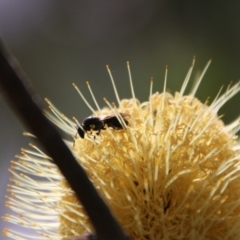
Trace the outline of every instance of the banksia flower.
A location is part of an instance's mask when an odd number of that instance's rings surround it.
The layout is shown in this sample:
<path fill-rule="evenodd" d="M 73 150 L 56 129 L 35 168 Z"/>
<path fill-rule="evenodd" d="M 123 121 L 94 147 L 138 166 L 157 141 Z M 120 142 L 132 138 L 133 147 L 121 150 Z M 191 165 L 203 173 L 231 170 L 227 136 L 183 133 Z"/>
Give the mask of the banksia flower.
<path fill-rule="evenodd" d="M 74 138 L 74 143 L 66 141 L 79 162 L 84 168 L 93 183 L 131 239 L 240 239 L 240 148 L 236 134 L 240 128 L 240 118 L 226 126 L 217 114 L 219 110 L 226 102 L 240 91 L 240 83 L 228 87 L 224 94 L 219 93 L 211 104 L 207 102 L 201 103 L 195 96 L 196 92 L 210 62 L 206 66 L 190 94 L 184 95 L 185 90 L 193 70 L 194 60 L 180 91 L 172 95 L 166 91 L 167 69 L 162 93 L 152 93 L 152 80 L 150 87 L 150 94 L 148 102 L 141 103 L 137 100 L 134 93 L 129 63 L 127 64 L 132 94 L 132 98 L 120 100 L 109 67 L 108 69 L 117 100 L 117 105 L 111 104 L 105 98 L 106 108 L 100 109 L 89 85 L 90 92 L 96 105 L 96 110 L 89 104 L 75 84 L 73 84 L 92 112 L 93 117 L 103 124 L 99 127 L 92 123 L 88 126 L 78 122 L 76 131 L 76 123 L 65 116 L 48 100 L 50 108 L 54 114 L 47 114 L 54 123 L 71 136 L 76 135 L 77 129 L 82 135 Z M 7 199 L 7 205 L 18 215 L 6 215 L 4 220 L 35 230 L 39 235 L 36 239 L 62 239 L 93 231 L 88 217 L 75 195 L 48 156 L 32 144 L 33 150 L 22 150 L 22 155 L 18 157 L 18 161 L 14 161 L 10 170 L 13 174 L 12 183 L 9 187 L 11 194 Z M 2 233 L 14 239 L 35 239 L 8 228 Z"/>

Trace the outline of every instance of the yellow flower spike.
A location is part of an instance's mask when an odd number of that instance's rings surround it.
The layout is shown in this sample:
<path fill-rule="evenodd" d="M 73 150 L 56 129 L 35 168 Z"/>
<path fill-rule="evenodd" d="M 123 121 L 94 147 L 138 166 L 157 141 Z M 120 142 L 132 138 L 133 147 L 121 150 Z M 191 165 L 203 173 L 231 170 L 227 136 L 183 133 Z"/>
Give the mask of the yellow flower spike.
<path fill-rule="evenodd" d="M 201 103 L 195 96 L 200 83 L 211 61 L 208 62 L 189 95 L 184 94 L 192 73 L 195 61 L 195 57 L 180 90 L 174 96 L 166 92 L 166 88 L 168 68 L 166 68 L 163 91 L 161 94 L 152 92 L 153 80 L 151 79 L 149 100 L 141 104 L 135 97 L 129 61 L 127 67 L 130 83 L 132 98 L 120 100 L 109 66 L 107 68 L 117 100 L 118 106 L 110 104 L 105 97 L 106 108 L 100 109 L 88 81 L 87 85 L 96 107 L 97 111 L 87 101 L 75 83 L 73 85 L 94 116 L 99 119 L 103 116 L 114 116 L 123 126 L 118 129 L 105 125 L 105 129 L 100 129 L 100 134 L 93 130 L 84 132 L 84 138 L 76 137 L 74 143 L 67 142 L 78 162 L 83 166 L 92 182 L 106 201 L 126 232 L 135 240 L 182 239 L 196 240 L 219 239 L 240 239 L 240 145 L 237 141 L 237 133 L 240 129 L 240 117 L 228 125 L 224 125 L 217 113 L 226 102 L 240 91 L 240 83 L 228 87 L 225 93 L 221 95 L 222 87 L 210 106 L 207 99 L 205 103 Z M 82 207 L 76 199 L 75 195 L 50 159 L 36 147 L 32 145 L 33 150 L 24 149 L 22 155 L 13 164 L 11 171 L 14 177 L 9 189 L 11 196 L 7 198 L 7 206 L 15 211 L 16 215 L 6 215 L 3 220 L 34 229 L 39 237 L 30 236 L 17 232 L 12 229 L 4 229 L 3 234 L 14 239 L 62 239 L 92 231 L 91 224 Z M 76 122 L 78 127 L 82 127 L 76 119 L 70 120 L 58 110 L 50 101 L 46 99 L 52 112 L 47 115 L 54 123 L 71 136 L 77 135 Z"/>

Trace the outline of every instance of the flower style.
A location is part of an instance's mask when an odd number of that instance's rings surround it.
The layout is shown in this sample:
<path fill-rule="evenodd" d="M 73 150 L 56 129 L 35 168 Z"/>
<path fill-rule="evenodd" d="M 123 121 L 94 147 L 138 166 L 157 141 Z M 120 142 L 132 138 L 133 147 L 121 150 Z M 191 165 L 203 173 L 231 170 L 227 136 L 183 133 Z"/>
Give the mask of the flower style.
<path fill-rule="evenodd" d="M 100 194 L 104 198 L 126 232 L 134 240 L 148 239 L 240 239 L 240 145 L 237 141 L 237 133 L 240 129 L 240 117 L 228 125 L 224 125 L 217 113 L 226 102 L 240 91 L 240 83 L 229 87 L 223 95 L 219 93 L 211 104 L 199 102 L 195 95 L 201 81 L 210 63 L 206 66 L 190 94 L 183 95 L 191 75 L 195 59 L 192 64 L 183 83 L 181 90 L 173 95 L 166 92 L 167 68 L 165 77 L 163 93 L 152 93 L 152 82 L 151 80 L 149 101 L 141 103 L 135 98 L 129 64 L 127 64 L 132 94 L 132 99 L 120 100 L 109 68 L 107 67 L 114 89 L 117 100 L 119 106 L 111 105 L 105 98 L 106 108 L 100 109 L 88 83 L 97 110 L 91 107 L 75 84 L 74 86 L 90 109 L 94 117 L 114 115 L 122 125 L 121 129 L 114 129 L 110 126 L 106 126 L 99 133 L 95 131 L 86 131 L 83 138 L 75 137 L 74 143 L 66 141 L 78 161 L 84 168 Z M 22 155 L 17 157 L 19 161 L 13 161 L 11 169 L 13 176 L 9 190 L 12 196 L 7 198 L 7 205 L 18 215 L 6 215 L 4 220 L 35 230 L 40 235 L 35 239 L 62 239 L 93 231 L 89 220 L 76 196 L 49 157 L 32 144 L 33 150 L 22 149 Z M 76 135 L 76 123 L 60 113 L 48 99 L 47 101 L 53 113 L 47 115 L 55 124 L 71 136 Z M 12 229 L 5 229 L 4 234 L 14 239 L 34 239 L 36 237 L 17 232 Z"/>

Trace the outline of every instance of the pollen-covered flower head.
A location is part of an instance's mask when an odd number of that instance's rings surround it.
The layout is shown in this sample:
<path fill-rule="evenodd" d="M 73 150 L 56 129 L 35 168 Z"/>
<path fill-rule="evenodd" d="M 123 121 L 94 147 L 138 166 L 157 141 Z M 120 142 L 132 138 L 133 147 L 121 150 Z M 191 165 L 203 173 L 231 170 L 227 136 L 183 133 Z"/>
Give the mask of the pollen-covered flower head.
<path fill-rule="evenodd" d="M 130 69 L 128 63 L 128 68 L 132 93 L 132 98 L 120 100 L 109 67 L 108 69 L 113 85 L 117 100 L 117 105 L 112 105 L 105 99 L 106 107 L 100 110 L 90 88 L 93 99 L 96 104 L 96 110 L 89 104 L 75 84 L 75 87 L 92 112 L 92 118 L 98 121 L 85 126 L 88 122 L 78 123 L 77 128 L 83 135 L 74 138 L 74 143 L 68 143 L 77 160 L 84 168 L 93 183 L 131 239 L 240 239 L 240 146 L 238 142 L 236 133 L 240 129 L 239 118 L 229 125 L 225 125 L 217 114 L 219 109 L 240 90 L 240 83 L 228 88 L 223 95 L 219 94 L 212 103 L 202 103 L 194 96 L 209 64 L 207 65 L 190 94 L 183 95 L 191 75 L 193 64 L 190 68 L 180 91 L 172 95 L 166 92 L 166 77 L 162 93 L 152 93 L 152 81 L 148 101 L 141 103 L 136 99 L 132 84 Z M 24 150 L 18 161 L 13 163 L 12 172 L 14 176 L 13 183 L 10 190 L 14 196 L 9 198 L 7 205 L 19 214 L 15 216 L 6 216 L 5 220 L 35 229 L 41 234 L 42 239 L 63 239 L 67 237 L 81 235 L 86 232 L 93 232 L 91 224 L 81 205 L 65 180 L 51 161 L 44 153 L 35 147 L 35 151 Z M 76 124 L 62 114 L 48 101 L 54 115 L 48 115 L 53 122 L 73 137 L 76 133 Z M 15 239 L 25 239 L 24 235 L 16 233 L 12 230 L 5 230 L 5 234 Z M 30 177 L 37 174 L 38 179 Z"/>

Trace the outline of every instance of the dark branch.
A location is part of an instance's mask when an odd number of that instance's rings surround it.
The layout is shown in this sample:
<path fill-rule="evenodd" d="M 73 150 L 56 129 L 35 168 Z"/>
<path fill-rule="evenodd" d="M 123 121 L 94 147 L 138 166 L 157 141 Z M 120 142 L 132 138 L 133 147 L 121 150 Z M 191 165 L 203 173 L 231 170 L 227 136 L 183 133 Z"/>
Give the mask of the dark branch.
<path fill-rule="evenodd" d="M 124 240 L 128 239 L 118 223 L 113 216 L 111 212 L 101 197 L 100 197 L 84 171 L 74 158 L 72 154 L 62 140 L 59 134 L 42 113 L 39 107 L 40 105 L 40 101 L 36 94 L 34 94 L 29 83 L 24 75 L 21 71 L 17 61 L 9 54 L 3 44 L 0 41 L 0 85 L 2 88 L 4 97 L 12 108 L 17 116 L 20 117 L 29 130 L 36 136 L 48 155 L 52 158 L 61 171 L 64 176 L 67 180 L 84 207 L 93 225 L 99 240 Z"/>

